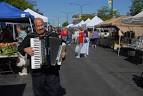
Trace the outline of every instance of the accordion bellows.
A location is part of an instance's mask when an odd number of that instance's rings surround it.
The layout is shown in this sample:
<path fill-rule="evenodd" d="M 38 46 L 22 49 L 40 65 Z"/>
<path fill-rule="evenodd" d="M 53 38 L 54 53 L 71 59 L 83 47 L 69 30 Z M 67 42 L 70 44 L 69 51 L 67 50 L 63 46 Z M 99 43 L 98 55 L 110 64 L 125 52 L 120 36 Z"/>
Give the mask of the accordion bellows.
<path fill-rule="evenodd" d="M 65 44 L 63 44 L 61 39 L 56 37 L 50 37 L 43 39 L 39 39 L 39 37 L 35 37 L 37 38 L 32 38 L 31 37 L 30 42 L 32 48 L 33 46 L 34 54 L 35 55 L 31 56 L 31 68 L 33 69 L 37 69 L 41 68 L 42 64 L 48 64 L 46 65 L 50 64 L 51 66 L 60 65 L 61 65 L 62 61 L 62 59 L 65 53 L 64 52 L 65 48 Z"/>

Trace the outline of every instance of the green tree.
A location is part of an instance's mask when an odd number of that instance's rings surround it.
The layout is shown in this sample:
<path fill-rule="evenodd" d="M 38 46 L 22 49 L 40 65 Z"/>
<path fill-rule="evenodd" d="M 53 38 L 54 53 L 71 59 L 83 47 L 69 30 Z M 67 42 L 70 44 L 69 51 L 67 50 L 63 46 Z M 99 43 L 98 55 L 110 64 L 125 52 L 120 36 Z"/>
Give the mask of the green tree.
<path fill-rule="evenodd" d="M 143 10 L 143 0 L 132 0 L 132 4 L 130 8 L 130 15 L 133 16 L 137 14 Z"/>
<path fill-rule="evenodd" d="M 91 19 L 95 16 L 93 15 L 89 15 L 91 14 L 87 15 L 82 15 L 80 19 L 80 21 L 84 20 L 84 21 L 88 19 L 89 17 Z"/>
<path fill-rule="evenodd" d="M 62 25 L 62 27 L 64 27 L 68 25 L 69 24 L 68 21 L 65 21 Z"/>
<path fill-rule="evenodd" d="M 103 6 L 102 8 L 98 10 L 97 14 L 102 20 L 106 20 L 110 19 L 114 17 L 118 17 L 119 15 L 119 14 L 118 10 L 113 9 L 112 11 L 109 7 L 105 6 Z"/>
<path fill-rule="evenodd" d="M 6 2 L 22 10 L 24 10 L 28 8 L 33 9 L 34 4 L 31 3 L 27 0 L 0 0 L 0 2 Z"/>

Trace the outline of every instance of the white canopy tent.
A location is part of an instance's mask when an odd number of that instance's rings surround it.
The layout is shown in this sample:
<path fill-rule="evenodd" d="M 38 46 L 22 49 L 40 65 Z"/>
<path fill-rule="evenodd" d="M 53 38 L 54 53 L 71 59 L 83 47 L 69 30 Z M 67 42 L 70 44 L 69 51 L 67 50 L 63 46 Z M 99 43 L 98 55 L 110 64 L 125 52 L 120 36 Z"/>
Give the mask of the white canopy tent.
<path fill-rule="evenodd" d="M 122 20 L 124 22 L 122 23 L 131 24 L 143 24 L 143 11 L 141 11 L 141 12 L 134 16 L 129 17 Z"/>
<path fill-rule="evenodd" d="M 69 24 L 67 27 L 67 28 L 74 27 L 74 24 Z"/>
<path fill-rule="evenodd" d="M 103 22 L 104 21 L 97 16 L 96 16 L 92 19 L 91 20 L 91 21 L 87 23 L 86 27 L 87 26 L 89 28 L 93 28 L 94 26 L 99 24 Z"/>
<path fill-rule="evenodd" d="M 75 24 L 74 27 L 79 27 L 79 23 L 77 24 Z"/>
<path fill-rule="evenodd" d="M 84 23 L 83 19 L 78 25 L 79 25 L 80 28 Z"/>
<path fill-rule="evenodd" d="M 88 22 L 89 23 L 91 20 L 88 18 L 84 23 L 86 26 Z"/>
<path fill-rule="evenodd" d="M 132 17 L 137 18 L 143 17 L 143 11 L 141 11 L 141 12 L 134 16 Z"/>
<path fill-rule="evenodd" d="M 83 19 L 82 21 L 75 25 L 75 27 L 81 27 L 84 23 Z"/>
<path fill-rule="evenodd" d="M 42 18 L 44 22 L 48 22 L 48 18 L 47 17 L 35 12 L 35 11 L 32 10 L 28 8 L 25 10 L 23 11 L 25 12 L 29 12 L 32 16 L 33 14 L 34 18 Z"/>

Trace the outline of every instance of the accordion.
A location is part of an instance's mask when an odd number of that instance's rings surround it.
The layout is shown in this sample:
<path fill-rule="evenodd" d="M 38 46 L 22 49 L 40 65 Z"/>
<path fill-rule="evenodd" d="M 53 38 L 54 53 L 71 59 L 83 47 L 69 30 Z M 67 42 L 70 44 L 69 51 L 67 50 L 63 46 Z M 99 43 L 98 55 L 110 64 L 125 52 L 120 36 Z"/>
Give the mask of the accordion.
<path fill-rule="evenodd" d="M 66 45 L 62 44 L 62 40 L 60 38 L 54 37 L 45 37 L 45 39 L 41 39 L 38 37 L 34 38 L 30 38 L 30 45 L 33 49 L 34 50 L 34 54 L 35 55 L 31 56 L 31 68 L 33 69 L 37 69 L 41 68 L 42 65 L 52 66 L 61 65 L 62 63 L 62 55 L 63 49 L 66 47 L 64 46 Z"/>

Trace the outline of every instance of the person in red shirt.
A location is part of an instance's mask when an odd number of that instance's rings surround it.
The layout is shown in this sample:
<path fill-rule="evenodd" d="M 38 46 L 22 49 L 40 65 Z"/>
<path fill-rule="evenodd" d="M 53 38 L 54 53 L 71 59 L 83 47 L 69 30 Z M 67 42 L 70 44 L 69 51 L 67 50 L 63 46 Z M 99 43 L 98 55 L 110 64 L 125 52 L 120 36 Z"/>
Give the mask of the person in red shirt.
<path fill-rule="evenodd" d="M 62 39 L 66 42 L 68 33 L 68 29 L 67 28 L 63 28 L 61 31 L 61 35 L 60 33 Z"/>
<path fill-rule="evenodd" d="M 78 49 L 78 53 L 76 57 L 76 58 L 80 58 L 80 52 L 84 42 L 84 33 L 83 28 L 80 28 L 79 32 L 79 36 L 77 37 Z"/>
<path fill-rule="evenodd" d="M 78 41 L 80 43 L 84 43 L 84 32 L 82 31 L 79 32 Z"/>

